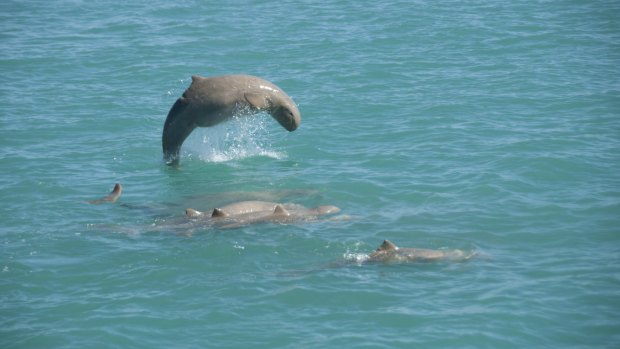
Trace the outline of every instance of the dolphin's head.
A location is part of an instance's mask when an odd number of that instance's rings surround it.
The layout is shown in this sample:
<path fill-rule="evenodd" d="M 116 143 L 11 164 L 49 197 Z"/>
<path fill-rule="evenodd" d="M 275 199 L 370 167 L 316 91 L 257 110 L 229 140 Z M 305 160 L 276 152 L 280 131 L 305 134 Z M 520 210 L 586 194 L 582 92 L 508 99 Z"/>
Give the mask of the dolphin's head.
<path fill-rule="evenodd" d="M 297 107 L 293 101 L 287 96 L 277 96 L 276 98 L 272 98 L 271 103 L 271 114 L 273 118 L 277 120 L 282 127 L 289 131 L 294 131 L 300 126 L 301 122 L 301 116 L 299 111 Z"/>
<path fill-rule="evenodd" d="M 326 206 L 321 206 L 317 207 L 317 214 L 320 215 L 327 215 L 337 213 L 341 211 L 338 207 L 330 205 L 324 205 Z"/>
<path fill-rule="evenodd" d="M 186 216 L 189 218 L 199 218 L 205 215 L 204 214 L 204 213 L 191 208 L 187 208 L 185 212 L 186 212 Z"/>

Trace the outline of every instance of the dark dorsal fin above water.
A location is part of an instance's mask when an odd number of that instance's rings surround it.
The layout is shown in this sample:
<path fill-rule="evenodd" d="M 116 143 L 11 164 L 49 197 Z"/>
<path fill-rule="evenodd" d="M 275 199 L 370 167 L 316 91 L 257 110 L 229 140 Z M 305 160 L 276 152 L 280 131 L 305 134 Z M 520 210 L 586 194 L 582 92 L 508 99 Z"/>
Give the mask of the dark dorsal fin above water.
<path fill-rule="evenodd" d="M 382 244 L 377 248 L 377 251 L 382 251 L 395 250 L 399 248 L 395 245 L 395 244 L 388 240 L 384 240 Z"/>
<path fill-rule="evenodd" d="M 116 183 L 113 189 L 110 193 L 110 194 L 100 199 L 96 200 L 89 201 L 89 203 L 94 204 L 99 204 L 107 202 L 114 203 L 119 199 L 122 193 L 122 186 L 120 183 Z"/>
<path fill-rule="evenodd" d="M 228 216 L 228 214 L 222 210 L 218 208 L 215 208 L 212 213 L 211 217 L 224 217 Z"/>
<path fill-rule="evenodd" d="M 291 215 L 290 214 L 282 205 L 276 205 L 274 210 L 274 214 L 282 215 L 287 216 Z"/>

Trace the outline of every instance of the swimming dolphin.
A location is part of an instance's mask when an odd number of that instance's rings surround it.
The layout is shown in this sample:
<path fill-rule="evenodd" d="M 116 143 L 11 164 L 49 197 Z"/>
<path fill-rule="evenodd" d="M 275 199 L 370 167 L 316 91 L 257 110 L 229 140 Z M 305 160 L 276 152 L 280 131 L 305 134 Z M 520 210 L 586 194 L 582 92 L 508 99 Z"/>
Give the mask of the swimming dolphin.
<path fill-rule="evenodd" d="M 209 219 L 218 226 L 222 228 L 232 228 L 252 224 L 265 222 L 286 223 L 291 223 L 301 221 L 313 221 L 317 220 L 319 216 L 333 214 L 341 211 L 338 207 L 329 205 L 325 206 L 319 206 L 315 208 L 307 208 L 301 205 L 289 203 L 284 204 L 264 201 L 241 201 L 218 208 L 214 208 L 210 214 L 190 208 L 186 209 L 186 216 L 191 219 Z"/>
<path fill-rule="evenodd" d="M 377 248 L 375 252 L 371 253 L 365 261 L 366 262 L 407 263 L 408 262 L 433 262 L 446 260 L 447 261 L 465 261 L 471 258 L 475 255 L 475 252 L 467 253 L 461 250 L 440 250 L 409 248 L 401 248 L 397 246 L 389 240 L 384 240 L 382 244 Z"/>
<path fill-rule="evenodd" d="M 113 203 L 115 203 L 121 195 L 122 193 L 122 187 L 120 183 L 116 183 L 113 189 L 110 193 L 110 194 L 102 198 L 94 200 L 89 201 L 89 203 L 94 204 L 99 204 L 108 202 Z"/>
<path fill-rule="evenodd" d="M 168 165 L 179 165 L 179 152 L 184 141 L 196 127 L 211 127 L 240 114 L 250 115 L 265 111 L 270 114 L 288 131 L 293 131 L 298 128 L 301 122 L 301 115 L 295 103 L 284 91 L 274 84 L 266 80 L 251 75 L 227 75 L 211 77 L 203 77 L 194 75 L 190 86 L 174 104 L 171 108 L 165 121 L 162 136 L 162 144 L 164 159 Z"/>

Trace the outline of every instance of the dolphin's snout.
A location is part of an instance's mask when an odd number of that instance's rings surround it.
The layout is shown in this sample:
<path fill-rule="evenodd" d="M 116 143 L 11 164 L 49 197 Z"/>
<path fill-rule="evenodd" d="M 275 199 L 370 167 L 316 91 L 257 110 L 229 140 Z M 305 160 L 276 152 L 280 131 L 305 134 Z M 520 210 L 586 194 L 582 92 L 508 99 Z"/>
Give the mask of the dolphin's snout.
<path fill-rule="evenodd" d="M 299 115 L 295 115 L 293 119 L 293 121 L 291 129 L 288 131 L 293 131 L 299 127 L 301 123 L 301 117 Z"/>
<path fill-rule="evenodd" d="M 294 131 L 300 126 L 301 122 L 301 117 L 299 111 L 295 109 L 295 110 L 286 107 L 282 107 L 277 109 L 273 116 L 283 128 L 290 132 Z"/>
<path fill-rule="evenodd" d="M 335 206 L 329 205 L 325 205 L 327 206 L 319 206 L 318 209 L 318 213 L 321 215 L 325 215 L 337 213 L 341 211 L 341 209 Z"/>
<path fill-rule="evenodd" d="M 187 217 L 190 218 L 198 218 L 204 215 L 203 214 L 203 213 L 194 209 L 191 208 L 187 208 L 185 212 Z"/>
<path fill-rule="evenodd" d="M 291 132 L 296 130 L 299 127 L 300 123 L 299 119 L 291 119 L 287 125 L 283 125 L 287 131 Z"/>

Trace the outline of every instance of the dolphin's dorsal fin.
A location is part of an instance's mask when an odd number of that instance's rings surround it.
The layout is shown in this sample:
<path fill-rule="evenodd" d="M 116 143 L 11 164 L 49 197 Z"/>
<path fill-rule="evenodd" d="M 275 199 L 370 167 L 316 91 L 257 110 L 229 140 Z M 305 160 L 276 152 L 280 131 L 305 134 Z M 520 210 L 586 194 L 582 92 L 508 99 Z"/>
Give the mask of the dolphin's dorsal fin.
<path fill-rule="evenodd" d="M 264 93 L 246 92 L 244 96 L 247 102 L 253 107 L 257 109 L 263 110 L 268 109 L 270 105 L 269 101 L 265 95 Z"/>
<path fill-rule="evenodd" d="M 120 183 L 116 183 L 114 187 L 109 196 L 112 202 L 114 202 L 121 196 L 122 192 L 122 187 Z"/>
<path fill-rule="evenodd" d="M 274 214 L 280 215 L 289 216 L 290 214 L 283 206 L 278 204 L 279 205 L 276 205 L 274 210 Z"/>
<path fill-rule="evenodd" d="M 191 208 L 187 208 L 185 212 L 186 212 L 186 216 L 190 218 L 197 218 L 202 216 L 204 214 L 201 212 Z"/>
<path fill-rule="evenodd" d="M 390 241 L 388 240 L 384 240 L 377 250 L 377 251 L 381 251 L 394 250 L 398 249 L 398 247 Z"/>
<path fill-rule="evenodd" d="M 122 193 L 122 187 L 120 183 L 116 183 L 113 189 L 110 193 L 110 194 L 100 199 L 94 200 L 89 201 L 89 203 L 94 204 L 100 204 L 106 202 L 115 203 L 120 197 Z"/>
<path fill-rule="evenodd" d="M 228 216 L 228 214 L 219 208 L 215 208 L 212 213 L 211 217 L 224 217 Z"/>
<path fill-rule="evenodd" d="M 193 75 L 191 76 L 192 82 L 193 83 L 202 79 L 206 79 L 204 77 L 197 75 Z"/>

